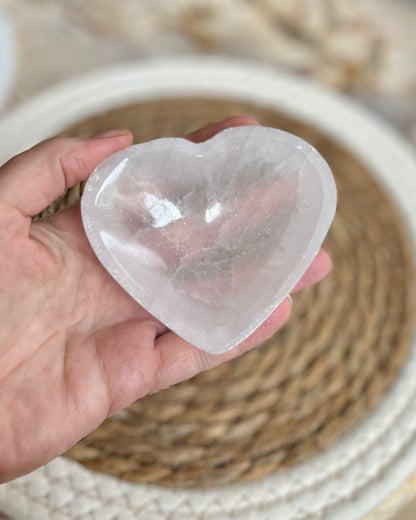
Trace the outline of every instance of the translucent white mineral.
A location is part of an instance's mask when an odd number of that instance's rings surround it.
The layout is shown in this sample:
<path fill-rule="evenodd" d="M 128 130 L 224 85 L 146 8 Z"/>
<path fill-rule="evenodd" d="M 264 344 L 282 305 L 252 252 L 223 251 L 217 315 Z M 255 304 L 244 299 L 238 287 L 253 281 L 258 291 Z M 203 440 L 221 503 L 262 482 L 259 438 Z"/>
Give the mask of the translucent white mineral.
<path fill-rule="evenodd" d="M 99 260 L 120 285 L 141 305 L 178 335 L 197 347 L 211 353 L 220 353 L 233 347 L 252 333 L 282 301 L 303 275 L 321 246 L 335 213 L 336 203 L 336 187 L 328 165 L 315 149 L 300 138 L 280 130 L 258 126 L 228 128 L 204 143 L 196 144 L 180 138 L 165 138 L 130 147 L 109 157 L 98 166 L 87 182 L 82 200 L 82 216 L 87 236 Z"/>

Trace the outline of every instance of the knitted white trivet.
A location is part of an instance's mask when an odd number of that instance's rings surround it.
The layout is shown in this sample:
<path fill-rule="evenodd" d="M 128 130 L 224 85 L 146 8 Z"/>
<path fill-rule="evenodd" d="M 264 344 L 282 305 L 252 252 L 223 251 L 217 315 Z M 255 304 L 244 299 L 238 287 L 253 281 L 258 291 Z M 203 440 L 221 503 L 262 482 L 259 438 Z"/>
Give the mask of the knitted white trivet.
<path fill-rule="evenodd" d="M 169 489 L 134 484 L 92 472 L 74 462 L 62 457 L 28 475 L 0 487 L 0 509 L 15 520 L 82 520 L 86 519 L 109 520 L 123 519 L 158 520 L 223 520 L 227 519 L 264 520 L 358 520 L 386 497 L 416 466 L 416 341 L 410 356 L 397 381 L 378 407 L 332 448 L 305 463 L 250 484 L 226 486 L 202 491 Z M 78 121 L 107 109 L 137 101 L 159 97 L 186 96 L 230 97 L 273 107 L 312 124 L 331 135 L 363 161 L 386 187 L 397 202 L 409 225 L 410 237 L 416 237 L 416 158 L 412 149 L 393 130 L 349 100 L 301 79 L 284 75 L 255 65 L 222 59 L 196 58 L 150 61 L 116 67 L 64 84 L 23 105 L 0 122 L 0 162 L 40 140 L 60 132 Z"/>

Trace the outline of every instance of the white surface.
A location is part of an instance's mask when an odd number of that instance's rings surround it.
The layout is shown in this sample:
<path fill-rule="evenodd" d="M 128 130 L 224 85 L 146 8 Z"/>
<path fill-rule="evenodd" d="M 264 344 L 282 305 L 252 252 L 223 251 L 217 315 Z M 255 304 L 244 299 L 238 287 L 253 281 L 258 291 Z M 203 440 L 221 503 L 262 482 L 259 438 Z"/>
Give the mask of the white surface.
<path fill-rule="evenodd" d="M 91 245 L 101 262 L 120 285 L 150 313 L 188 342 L 214 355 L 231 349 L 253 333 L 287 296 L 303 275 L 318 252 L 335 214 L 336 192 L 334 180 L 328 165 L 313 147 L 298 137 L 280 130 L 258 126 L 225 129 L 207 142 L 196 144 L 181 138 L 158 139 L 122 150 L 104 160 L 91 175 L 85 187 L 81 205 L 84 226 Z"/>
<path fill-rule="evenodd" d="M 14 51 L 12 43 L 12 31 L 6 19 L 0 10 L 0 112 L 4 104 L 11 84 L 14 67 Z"/>
<path fill-rule="evenodd" d="M 154 520 L 158 519 L 183 520 L 191 518 L 221 520 L 225 519 L 286 520 L 358 520 L 386 497 L 416 466 L 416 347 L 415 343 L 408 361 L 397 381 L 377 409 L 332 448 L 307 463 L 273 475 L 254 483 L 204 491 L 172 490 L 123 482 L 107 476 L 92 473 L 72 461 L 60 458 L 31 474 L 0 487 L 0 508 L 15 519 L 93 519 L 110 518 Z M 1 160 L 87 116 L 106 108 L 138 100 L 179 95 L 227 96 L 277 108 L 309 122 L 329 133 L 356 154 L 388 188 L 399 203 L 408 221 L 412 236 L 416 237 L 416 159 L 411 148 L 392 130 L 351 102 L 334 93 L 322 90 L 309 83 L 256 66 L 220 60 L 199 58 L 195 60 L 174 60 L 127 65 L 104 71 L 59 87 L 22 107 L 0 124 L 0 142 L 5 143 Z"/>

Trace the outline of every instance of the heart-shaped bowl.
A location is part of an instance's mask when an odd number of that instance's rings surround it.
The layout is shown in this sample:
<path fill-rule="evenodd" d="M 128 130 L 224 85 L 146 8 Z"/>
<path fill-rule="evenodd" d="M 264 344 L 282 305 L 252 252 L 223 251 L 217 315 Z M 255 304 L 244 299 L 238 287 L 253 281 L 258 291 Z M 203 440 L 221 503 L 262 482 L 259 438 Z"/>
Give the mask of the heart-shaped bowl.
<path fill-rule="evenodd" d="M 98 166 L 87 182 L 82 199 L 82 212 L 85 229 L 91 244 L 102 263 L 126 291 L 164 324 L 195 346 L 214 354 L 228 350 L 238 344 L 254 331 L 292 290 L 317 254 L 334 216 L 336 204 L 336 188 L 329 166 L 313 147 L 300 138 L 281 130 L 257 126 L 228 128 L 202 144 L 179 138 L 160 139 L 130 147 L 111 156 Z"/>
<path fill-rule="evenodd" d="M 129 482 L 92 472 L 65 458 L 60 458 L 27 476 L 0 487 L 0 508 L 17 519 L 26 519 L 29 509 L 34 520 L 58 515 L 63 518 L 72 518 L 75 511 L 102 518 L 110 510 L 114 517 L 176 519 L 199 518 L 222 520 L 226 518 L 300 520 L 322 519 L 359 520 L 388 494 L 416 467 L 416 345 L 414 341 L 410 355 L 396 382 L 376 408 L 332 446 L 306 462 L 246 484 L 224 485 L 219 488 L 200 490 L 175 490 Z M 350 100 L 304 80 L 256 65 L 215 58 L 199 58 L 148 61 L 117 66 L 65 83 L 25 103 L 0 121 L 0 163 L 41 140 L 63 132 L 75 124 L 112 109 L 140 102 L 150 102 L 184 98 L 226 99 L 249 103 L 285 114 L 315 127 L 352 152 L 389 192 L 407 222 L 413 249 L 416 232 L 416 187 L 415 183 L 416 159 L 413 149 L 394 131 Z M 292 398 L 290 381 L 300 364 L 294 363 L 292 374 L 288 369 L 288 399 Z M 235 410 L 223 400 L 218 400 L 228 415 Z M 248 401 L 248 393 L 243 393 L 242 402 L 262 405 L 262 401 Z M 245 381 L 238 380 L 233 392 L 245 389 Z M 248 380 L 258 367 L 254 365 L 244 373 Z M 380 323 L 375 322 L 368 335 L 376 334 Z M 332 367 L 342 376 L 344 367 L 341 363 Z M 321 364 L 310 367 L 318 379 Z M 241 424 L 236 424 L 235 434 L 242 435 Z M 256 407 L 256 418 L 262 418 L 263 410 Z M 227 449 L 232 450 L 236 441 L 230 440 Z M 257 423 L 248 421 L 249 432 Z M 315 416 L 307 416 L 308 424 L 314 421 Z M 139 454 L 148 455 L 142 445 Z M 358 293 L 354 304 L 361 305 Z M 280 388 L 273 399 L 279 401 Z M 269 439 L 274 440 L 273 432 L 269 430 Z M 177 451 L 176 440 L 170 449 Z M 372 372 L 368 364 L 363 369 Z M 264 364 L 261 356 L 255 359 Z M 217 118 L 213 110 L 212 120 Z"/>

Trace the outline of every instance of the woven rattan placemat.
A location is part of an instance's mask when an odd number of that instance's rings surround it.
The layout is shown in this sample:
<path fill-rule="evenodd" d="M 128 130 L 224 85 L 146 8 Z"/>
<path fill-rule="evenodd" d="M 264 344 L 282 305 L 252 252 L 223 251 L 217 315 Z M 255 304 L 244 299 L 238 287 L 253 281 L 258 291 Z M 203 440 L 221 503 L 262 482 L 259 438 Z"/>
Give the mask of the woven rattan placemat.
<path fill-rule="evenodd" d="M 131 129 L 137 142 L 165 136 L 181 136 L 205 124 L 236 114 L 253 116 L 263 124 L 287 130 L 305 139 L 315 146 L 330 164 L 335 176 L 339 194 L 338 211 L 325 244 L 334 262 L 334 270 L 326 281 L 295 296 L 291 319 L 284 329 L 260 347 L 242 357 L 178 385 L 140 400 L 125 410 L 111 417 L 66 454 L 91 469 L 131 481 L 181 487 L 204 487 L 254 480 L 307 459 L 330 446 L 378 403 L 395 378 L 407 355 L 413 330 L 415 294 L 412 250 L 404 225 L 393 203 L 359 160 L 332 139 L 313 128 L 272 109 L 235 101 L 206 99 L 169 99 L 144 102 L 114 110 L 82 122 L 69 130 L 65 134 L 87 136 L 112 128 L 123 127 Z M 55 211 L 78 198 L 81 190 L 76 186 L 44 213 Z"/>

